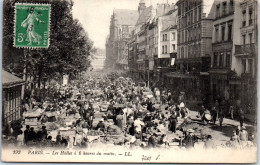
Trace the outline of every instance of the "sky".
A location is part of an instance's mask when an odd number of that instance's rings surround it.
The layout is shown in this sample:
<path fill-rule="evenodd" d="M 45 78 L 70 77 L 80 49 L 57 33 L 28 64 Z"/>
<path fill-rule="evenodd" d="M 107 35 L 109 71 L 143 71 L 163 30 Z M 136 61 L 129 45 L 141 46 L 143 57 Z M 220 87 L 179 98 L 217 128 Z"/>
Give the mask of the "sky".
<path fill-rule="evenodd" d="M 106 39 L 109 34 L 109 30 L 110 18 L 112 14 L 114 9 L 127 9 L 136 10 L 138 9 L 138 5 L 140 0 L 73 0 L 74 2 L 73 11 L 73 16 L 74 18 L 79 20 L 79 21 L 82 25 L 92 41 L 94 41 L 94 46 L 97 48 L 105 49 L 105 45 Z M 150 6 L 151 4 L 155 5 L 159 3 L 167 2 L 167 0 L 145 0 L 146 6 Z M 169 5 L 170 4 L 174 2 L 175 4 L 176 0 L 168 0 Z"/>

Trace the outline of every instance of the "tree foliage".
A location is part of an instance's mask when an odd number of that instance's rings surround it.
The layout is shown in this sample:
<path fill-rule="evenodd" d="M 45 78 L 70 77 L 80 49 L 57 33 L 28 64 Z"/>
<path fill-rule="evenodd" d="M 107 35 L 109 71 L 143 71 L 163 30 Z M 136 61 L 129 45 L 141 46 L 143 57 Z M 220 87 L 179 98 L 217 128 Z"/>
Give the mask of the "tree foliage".
<path fill-rule="evenodd" d="M 78 20 L 74 19 L 72 13 L 73 2 L 70 0 L 4 0 L 4 7 L 3 42 L 3 67 L 7 70 L 20 75 L 23 71 L 24 66 L 26 66 L 28 74 L 34 77 L 39 83 L 44 80 L 54 77 L 61 76 L 64 74 L 68 74 L 72 76 L 76 76 L 82 71 L 86 70 L 90 65 L 88 58 L 93 48 L 93 42 L 89 39 L 87 34 Z M 50 39 L 50 46 L 46 49 L 25 49 L 13 47 L 14 16 L 14 7 L 16 2 L 23 3 L 46 3 L 51 4 L 51 14 Z"/>

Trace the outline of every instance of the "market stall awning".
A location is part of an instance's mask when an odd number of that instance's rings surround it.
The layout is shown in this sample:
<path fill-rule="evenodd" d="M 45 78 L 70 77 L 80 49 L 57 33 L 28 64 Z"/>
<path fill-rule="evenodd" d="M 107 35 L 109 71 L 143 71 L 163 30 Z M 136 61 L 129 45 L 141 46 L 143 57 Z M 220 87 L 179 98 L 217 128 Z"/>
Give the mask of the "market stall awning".
<path fill-rule="evenodd" d="M 2 69 L 2 88 L 12 88 L 10 87 L 21 85 L 25 83 L 25 81 L 23 81 L 23 80 L 8 72 Z"/>

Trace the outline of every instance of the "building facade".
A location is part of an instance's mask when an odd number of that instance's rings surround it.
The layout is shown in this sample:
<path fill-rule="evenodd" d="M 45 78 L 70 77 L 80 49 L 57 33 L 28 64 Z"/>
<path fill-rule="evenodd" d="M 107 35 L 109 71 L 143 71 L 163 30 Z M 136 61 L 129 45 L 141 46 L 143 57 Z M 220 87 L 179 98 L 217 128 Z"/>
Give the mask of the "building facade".
<path fill-rule="evenodd" d="M 248 0 L 238 1 L 228 0 L 230 1 L 219 0 L 214 2 L 214 9 L 216 12 L 213 27 L 213 37 L 212 44 L 213 52 L 211 62 L 211 68 L 210 72 L 211 82 L 211 94 L 213 101 L 217 100 L 227 102 L 232 105 L 238 105 L 236 104 L 246 105 L 245 110 L 249 112 L 256 104 L 256 100 L 257 96 L 256 92 L 257 64 L 258 59 L 257 40 L 257 1 Z"/>
<path fill-rule="evenodd" d="M 178 50 L 176 62 L 178 74 L 176 74 L 176 81 L 181 81 L 182 90 L 188 92 L 190 99 L 197 99 L 201 100 L 209 97 L 209 77 L 208 72 L 210 68 L 210 63 L 212 51 L 212 24 L 214 16 L 214 12 L 212 8 L 213 4 L 213 1 L 201 0 L 180 0 L 177 2 L 178 10 Z M 174 77 L 174 73 L 170 76 Z"/>
<path fill-rule="evenodd" d="M 230 96 L 229 81 L 229 77 L 230 79 L 232 73 L 231 66 L 232 62 L 233 46 L 233 36 L 240 33 L 237 26 L 237 30 L 235 26 L 237 23 L 235 17 L 238 17 L 234 13 L 236 6 L 238 6 L 238 1 L 228 0 L 230 1 L 225 1 L 219 0 L 214 3 L 213 7 L 215 11 L 213 26 L 212 50 L 211 67 L 210 73 L 211 83 L 211 91 L 212 101 L 219 100 L 228 100 Z"/>

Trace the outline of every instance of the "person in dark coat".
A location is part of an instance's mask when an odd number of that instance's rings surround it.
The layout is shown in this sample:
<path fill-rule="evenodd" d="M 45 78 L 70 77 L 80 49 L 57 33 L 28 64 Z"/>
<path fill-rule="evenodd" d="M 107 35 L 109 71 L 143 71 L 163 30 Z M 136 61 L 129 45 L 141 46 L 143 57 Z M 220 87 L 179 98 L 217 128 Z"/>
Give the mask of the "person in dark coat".
<path fill-rule="evenodd" d="M 103 119 L 100 121 L 99 122 L 97 125 L 96 130 L 100 129 L 100 131 L 104 132 L 105 130 L 105 125 L 103 121 Z"/>
<path fill-rule="evenodd" d="M 213 106 L 211 112 L 212 117 L 212 121 L 215 125 L 217 118 L 217 111 L 215 106 Z"/>
<path fill-rule="evenodd" d="M 173 112 L 169 119 L 170 123 L 170 127 L 169 130 L 175 133 L 176 132 L 176 128 L 177 122 L 178 121 L 177 118 L 177 114 L 174 110 Z"/>
<path fill-rule="evenodd" d="M 36 137 L 36 132 L 34 131 L 34 127 L 31 127 L 29 132 L 28 133 L 28 141 L 31 141 L 36 140 L 37 136 Z"/>
<path fill-rule="evenodd" d="M 29 136 L 30 126 L 28 125 L 26 125 L 26 130 L 24 132 L 24 144 L 27 145 L 27 143 L 29 140 Z"/>
<path fill-rule="evenodd" d="M 244 111 L 240 106 L 239 111 L 239 115 L 240 127 L 243 127 L 244 119 L 245 118 L 244 113 Z"/>
<path fill-rule="evenodd" d="M 129 134 L 133 136 L 134 136 L 135 132 L 135 128 L 134 123 L 132 123 L 130 128 L 129 129 Z"/>
<path fill-rule="evenodd" d="M 48 136 L 48 135 L 47 131 L 46 126 L 42 126 L 41 135 L 42 135 L 42 139 L 46 139 Z"/>
<path fill-rule="evenodd" d="M 218 116 L 219 120 L 220 128 L 222 126 L 224 117 L 224 113 L 222 109 L 223 108 L 219 108 Z"/>
<path fill-rule="evenodd" d="M 62 139 L 62 137 L 59 130 L 57 137 L 56 135 L 56 145 L 61 145 Z"/>
<path fill-rule="evenodd" d="M 149 112 L 153 112 L 153 105 L 151 101 L 149 100 L 147 104 L 147 109 Z"/>

